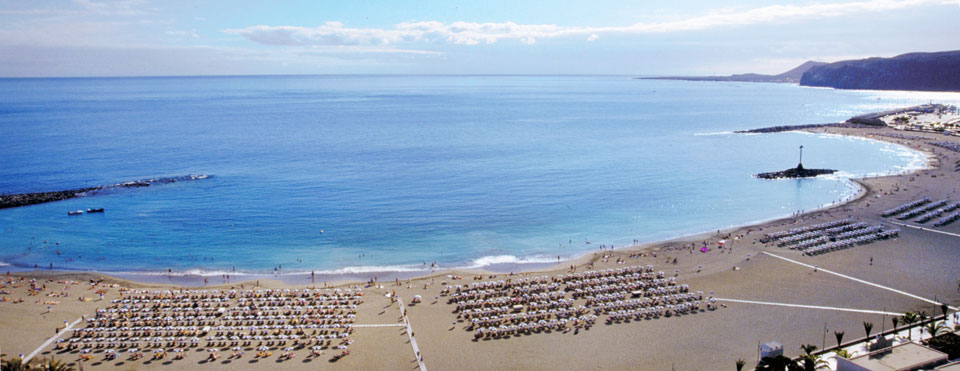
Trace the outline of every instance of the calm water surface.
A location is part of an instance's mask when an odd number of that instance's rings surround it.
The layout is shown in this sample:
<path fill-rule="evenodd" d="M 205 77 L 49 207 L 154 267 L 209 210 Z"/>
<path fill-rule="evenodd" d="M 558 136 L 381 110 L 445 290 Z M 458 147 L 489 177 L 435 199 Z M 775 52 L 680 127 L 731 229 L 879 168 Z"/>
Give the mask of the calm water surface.
<path fill-rule="evenodd" d="M 834 202 L 857 192 L 843 177 L 898 172 L 923 166 L 921 154 L 875 141 L 799 133 L 741 136 L 730 131 L 763 126 L 833 122 L 878 109 L 935 101 L 957 104 L 957 94 L 843 91 L 772 84 L 648 81 L 619 76 L 273 76 L 237 77 L 42 79 L 0 79 L 0 191 L 7 193 L 37 192 L 107 184 L 151 177 L 210 173 L 211 179 L 106 193 L 97 196 L 0 211 L 0 262 L 17 267 L 49 266 L 117 272 L 167 271 L 212 273 L 229 270 L 269 273 L 280 264 L 287 271 L 356 272 L 370 270 L 416 270 L 435 261 L 442 267 L 475 267 L 495 263 L 547 261 L 576 256 L 604 244 L 622 246 L 634 240 L 651 241 L 782 216 Z M 841 169 L 842 177 L 763 182 L 750 175 L 797 165 L 798 146 L 803 145 L 805 166 Z M 106 213 L 69 217 L 66 211 L 104 206 Z"/>

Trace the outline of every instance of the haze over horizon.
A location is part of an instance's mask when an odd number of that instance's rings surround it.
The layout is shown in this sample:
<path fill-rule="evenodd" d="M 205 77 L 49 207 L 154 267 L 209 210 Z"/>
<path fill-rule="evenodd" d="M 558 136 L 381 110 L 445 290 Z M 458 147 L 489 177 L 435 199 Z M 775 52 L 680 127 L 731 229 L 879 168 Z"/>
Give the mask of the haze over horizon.
<path fill-rule="evenodd" d="M 954 0 L 785 1 L 775 5 L 759 0 L 740 1 L 736 4 L 705 0 L 680 3 L 656 0 L 639 6 L 623 0 L 601 0 L 583 4 L 553 4 L 549 8 L 534 2 L 491 1 L 458 3 L 441 2 L 387 1 L 354 3 L 289 1 L 280 6 L 251 1 L 56 0 L 22 1 L 0 0 L 0 77 L 294 74 L 379 73 L 440 74 L 542 74 L 721 75 L 750 72 L 776 74 L 809 60 L 830 61 L 917 52 L 960 49 L 960 39 L 947 36 L 960 34 L 960 5 Z"/>

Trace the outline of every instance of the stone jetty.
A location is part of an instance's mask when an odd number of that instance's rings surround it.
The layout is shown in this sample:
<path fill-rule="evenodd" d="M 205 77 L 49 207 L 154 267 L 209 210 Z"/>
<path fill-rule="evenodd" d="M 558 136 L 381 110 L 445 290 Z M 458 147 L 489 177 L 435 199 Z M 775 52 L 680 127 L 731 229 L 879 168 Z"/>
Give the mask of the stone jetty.
<path fill-rule="evenodd" d="M 133 188 L 147 187 L 154 184 L 165 184 L 183 181 L 191 181 L 205 179 L 211 177 L 205 174 L 195 175 L 190 175 L 171 177 L 164 177 L 139 180 L 102 186 L 80 188 L 68 190 L 44 192 L 7 195 L 0 196 L 0 209 L 18 207 L 49 202 L 65 200 L 73 198 L 93 195 L 102 191 L 114 189 Z"/>
<path fill-rule="evenodd" d="M 781 171 L 761 173 L 754 175 L 758 178 L 765 179 L 798 178 L 814 177 L 820 175 L 831 174 L 837 171 L 836 170 L 830 169 L 806 169 L 800 163 L 797 167 Z"/>

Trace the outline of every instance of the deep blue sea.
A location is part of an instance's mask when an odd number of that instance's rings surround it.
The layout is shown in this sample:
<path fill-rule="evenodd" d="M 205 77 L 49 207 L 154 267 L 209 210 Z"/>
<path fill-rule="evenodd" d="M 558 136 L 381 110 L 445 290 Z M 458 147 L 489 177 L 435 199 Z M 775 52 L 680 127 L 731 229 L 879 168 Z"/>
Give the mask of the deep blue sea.
<path fill-rule="evenodd" d="M 0 192 L 9 193 L 51 191 L 165 176 L 209 173 L 209 179 L 102 193 L 96 196 L 0 211 L 0 263 L 20 268 L 49 267 L 120 272 L 164 271 L 203 272 L 241 271 L 266 273 L 281 265 L 284 272 L 344 272 L 417 270 L 435 261 L 442 267 L 478 267 L 494 263 L 541 262 L 577 256 L 603 245 L 622 247 L 635 240 L 647 242 L 789 215 L 798 210 L 810 210 L 856 194 L 857 188 L 843 177 L 903 171 L 924 166 L 924 156 L 902 147 L 868 140 L 799 133 L 741 135 L 730 131 L 773 125 L 837 122 L 859 113 L 932 101 L 958 104 L 959 94 L 847 91 L 768 84 L 636 80 L 626 76 L 261 76 L 55 79 L 0 79 Z M 796 166 L 799 146 L 804 145 L 803 165 L 841 169 L 842 177 L 764 182 L 751 174 Z M 105 207 L 104 214 L 66 215 L 69 210 Z"/>

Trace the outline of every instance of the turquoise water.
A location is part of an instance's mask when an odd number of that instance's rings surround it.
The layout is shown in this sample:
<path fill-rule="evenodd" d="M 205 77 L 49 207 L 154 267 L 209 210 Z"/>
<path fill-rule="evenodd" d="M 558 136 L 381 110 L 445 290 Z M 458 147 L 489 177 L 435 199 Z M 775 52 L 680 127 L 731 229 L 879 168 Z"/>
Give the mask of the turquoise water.
<path fill-rule="evenodd" d="M 859 113 L 934 100 L 956 104 L 960 94 L 842 91 L 786 85 L 635 80 L 621 76 L 263 76 L 233 77 L 42 79 L 0 79 L 0 191 L 7 193 L 37 192 L 107 184 L 151 177 L 210 173 L 210 179 L 111 192 L 97 196 L 0 211 L 0 261 L 18 268 L 47 267 L 123 272 L 175 271 L 216 273 L 221 271 L 270 272 L 281 264 L 284 272 L 345 272 L 418 270 L 435 261 L 442 267 L 477 267 L 495 263 L 541 262 L 579 255 L 603 245 L 623 246 L 634 240 L 652 241 L 788 215 L 797 210 L 809 210 L 854 195 L 857 189 L 842 177 L 902 171 L 923 167 L 924 158 L 917 152 L 875 141 L 799 133 L 759 135 L 730 134 L 734 130 L 774 125 L 837 122 Z M 751 174 L 796 166 L 798 146 L 804 145 L 804 166 L 841 169 L 841 177 L 761 182 Z M 66 211 L 104 206 L 106 213 L 68 217 Z"/>

